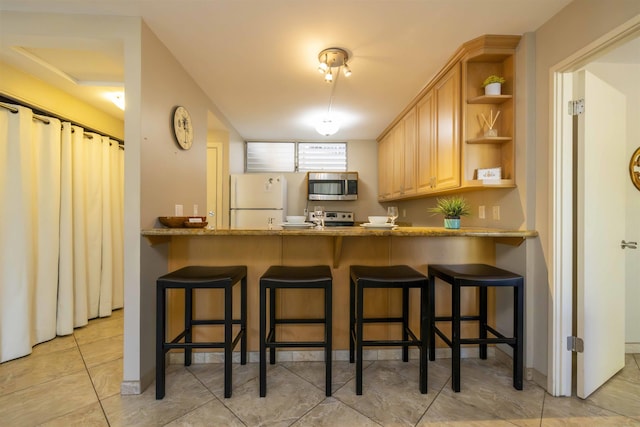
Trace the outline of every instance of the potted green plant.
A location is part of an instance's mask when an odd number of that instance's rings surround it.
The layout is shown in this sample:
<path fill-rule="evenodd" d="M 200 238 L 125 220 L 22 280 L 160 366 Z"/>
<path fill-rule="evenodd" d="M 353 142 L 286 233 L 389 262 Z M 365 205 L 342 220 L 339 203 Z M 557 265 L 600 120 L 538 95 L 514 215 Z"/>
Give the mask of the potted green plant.
<path fill-rule="evenodd" d="M 436 206 L 428 209 L 428 211 L 434 214 L 439 214 L 444 215 L 444 227 L 448 229 L 460 229 L 460 217 L 470 215 L 472 209 L 466 199 L 461 196 L 449 196 L 451 197 L 439 198 L 437 199 Z"/>
<path fill-rule="evenodd" d="M 485 90 L 485 95 L 501 95 L 501 85 L 506 81 L 503 77 L 495 75 L 489 75 L 484 81 L 482 86 Z"/>

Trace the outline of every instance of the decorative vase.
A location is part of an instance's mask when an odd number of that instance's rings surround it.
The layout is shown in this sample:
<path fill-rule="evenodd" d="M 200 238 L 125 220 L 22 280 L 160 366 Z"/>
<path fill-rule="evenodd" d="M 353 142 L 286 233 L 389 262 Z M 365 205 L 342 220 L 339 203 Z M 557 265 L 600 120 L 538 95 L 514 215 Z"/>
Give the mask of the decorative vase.
<path fill-rule="evenodd" d="M 498 135 L 497 129 L 488 129 L 484 134 L 485 137 L 497 137 Z"/>
<path fill-rule="evenodd" d="M 444 228 L 447 229 L 459 229 L 460 227 L 460 218 L 445 218 L 444 221 Z"/>
<path fill-rule="evenodd" d="M 501 83 L 492 83 L 485 86 L 485 95 L 500 95 L 501 93 Z"/>

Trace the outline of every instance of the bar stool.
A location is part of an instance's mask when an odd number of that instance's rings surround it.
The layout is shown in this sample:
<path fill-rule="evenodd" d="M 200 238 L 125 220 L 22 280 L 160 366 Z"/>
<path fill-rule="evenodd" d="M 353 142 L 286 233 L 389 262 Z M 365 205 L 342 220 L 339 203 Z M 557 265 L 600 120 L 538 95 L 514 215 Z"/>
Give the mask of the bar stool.
<path fill-rule="evenodd" d="M 455 392 L 460 392 L 460 348 L 462 344 L 479 344 L 479 354 L 481 359 L 487 359 L 487 344 L 495 344 L 502 343 L 507 344 L 513 348 L 513 387 L 521 391 L 523 387 L 523 344 L 524 280 L 522 276 L 493 266 L 482 264 L 463 264 L 459 265 L 432 265 L 428 266 L 430 307 L 430 360 L 435 361 L 435 333 L 452 349 L 452 387 Z M 487 290 L 489 286 L 502 287 L 513 287 L 514 295 L 513 337 L 506 337 L 502 334 L 487 324 Z M 452 285 L 452 303 L 451 316 L 435 316 L 435 281 L 436 277 Z M 479 315 L 460 315 L 460 288 L 472 286 L 479 288 Z M 461 321 L 479 320 L 479 338 L 462 338 L 460 331 Z M 452 322 L 452 338 L 450 339 L 436 326 L 436 322 L 447 321 Z M 487 338 L 487 332 L 491 333 L 497 338 Z"/>
<path fill-rule="evenodd" d="M 356 362 L 356 395 L 362 395 L 362 363 L 364 346 L 402 346 L 402 357 L 404 362 L 408 362 L 409 358 L 408 351 L 408 346 L 417 346 L 420 351 L 419 388 L 421 393 L 427 393 L 427 351 L 428 325 L 427 290 L 428 280 L 426 276 L 406 265 L 382 266 L 364 266 L 352 265 L 350 269 L 350 363 Z M 402 317 L 373 317 L 365 318 L 363 313 L 364 301 L 364 291 L 368 288 L 402 288 Z M 402 338 L 398 340 L 363 340 L 363 325 L 367 323 L 402 323 Z M 420 339 L 415 335 L 409 327 L 409 288 L 420 288 Z"/>
<path fill-rule="evenodd" d="M 188 266 L 161 276 L 157 280 L 156 335 L 156 399 L 162 399 L 165 394 L 165 356 L 167 351 L 174 348 L 184 348 L 184 365 L 188 367 L 191 363 L 192 348 L 224 348 L 224 398 L 231 397 L 232 383 L 232 351 L 240 340 L 240 349 L 241 365 L 246 364 L 247 337 L 246 332 L 247 306 L 247 270 L 246 266 Z M 224 289 L 224 319 L 193 319 L 193 293 L 195 289 Z M 173 339 L 165 342 L 166 330 L 166 294 L 168 289 L 183 289 L 185 293 L 185 309 L 184 330 Z M 224 325 L 224 342 L 192 342 L 193 327 L 199 325 Z M 233 319 L 233 303 L 232 299 L 233 287 L 240 282 L 240 319 Z M 232 328 L 234 324 L 240 325 L 240 329 L 236 336 L 232 337 Z"/>
<path fill-rule="evenodd" d="M 312 347 L 324 348 L 325 352 L 326 377 L 325 382 L 326 396 L 331 396 L 332 362 L 332 274 L 329 266 L 321 265 L 319 266 L 270 266 L 260 279 L 260 363 L 259 371 L 260 381 L 260 397 L 266 397 L 266 348 L 269 347 L 270 364 L 275 364 L 275 348 Z M 278 289 L 324 289 L 324 318 L 277 318 L 276 313 L 276 293 Z M 276 336 L 276 327 L 280 324 L 324 324 L 324 341 L 277 341 Z M 269 321 L 267 326 L 267 289 L 269 293 Z"/>

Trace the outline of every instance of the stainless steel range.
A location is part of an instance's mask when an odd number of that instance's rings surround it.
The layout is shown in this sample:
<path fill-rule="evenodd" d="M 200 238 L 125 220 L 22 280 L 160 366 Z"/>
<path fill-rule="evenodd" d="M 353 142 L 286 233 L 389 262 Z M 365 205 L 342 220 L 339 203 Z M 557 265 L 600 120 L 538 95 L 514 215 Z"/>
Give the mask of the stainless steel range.
<path fill-rule="evenodd" d="M 324 222 L 326 227 L 337 226 L 354 226 L 354 212 L 334 211 L 325 211 L 325 218 Z M 308 220 L 313 223 L 315 219 L 315 213 L 311 210 L 308 214 Z"/>

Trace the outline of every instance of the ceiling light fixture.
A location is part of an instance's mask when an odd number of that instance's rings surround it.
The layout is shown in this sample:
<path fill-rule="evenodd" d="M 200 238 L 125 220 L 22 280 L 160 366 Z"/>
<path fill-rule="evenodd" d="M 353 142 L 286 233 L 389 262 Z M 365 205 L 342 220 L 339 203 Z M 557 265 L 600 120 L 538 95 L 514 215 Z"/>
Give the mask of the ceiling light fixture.
<path fill-rule="evenodd" d="M 338 73 L 340 67 L 343 67 L 344 75 L 347 77 L 351 75 L 351 71 L 347 64 L 349 57 L 348 53 L 345 49 L 333 47 L 321 51 L 318 56 L 319 63 L 318 70 L 320 73 L 324 74 L 326 82 L 331 83 L 334 79 L 333 68 L 338 68 Z"/>
<path fill-rule="evenodd" d="M 326 136 L 330 136 L 338 132 L 339 128 L 339 124 L 332 118 L 331 111 L 335 89 L 337 85 L 337 81 L 340 74 L 340 69 L 342 66 L 344 75 L 347 77 L 352 74 L 350 69 L 347 64 L 349 57 L 346 50 L 339 48 L 329 48 L 320 52 L 318 56 L 319 64 L 318 71 L 324 75 L 324 80 L 329 83 L 333 83 L 330 96 L 328 109 L 326 115 L 322 121 L 316 125 L 315 129 L 320 134 Z M 334 74 L 333 70 L 334 68 L 338 68 Z"/>

